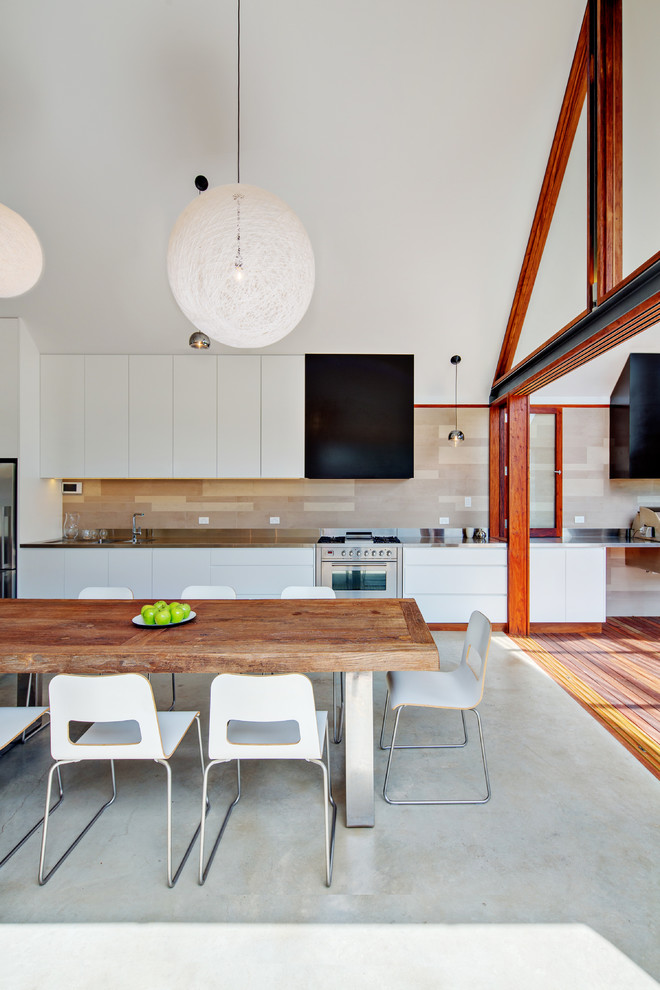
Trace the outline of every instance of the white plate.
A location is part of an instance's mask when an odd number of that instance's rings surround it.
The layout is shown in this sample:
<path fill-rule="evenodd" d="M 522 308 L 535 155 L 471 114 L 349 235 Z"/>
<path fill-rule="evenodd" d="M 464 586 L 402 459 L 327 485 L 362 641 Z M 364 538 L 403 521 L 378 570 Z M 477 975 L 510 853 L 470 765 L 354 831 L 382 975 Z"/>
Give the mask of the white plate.
<path fill-rule="evenodd" d="M 132 618 L 133 625 L 134 624 L 141 627 L 152 628 L 168 628 L 181 625 L 192 621 L 196 616 L 196 612 L 191 611 L 188 617 L 176 623 L 169 623 L 164 625 L 150 624 L 146 623 L 141 615 L 138 615 Z"/>

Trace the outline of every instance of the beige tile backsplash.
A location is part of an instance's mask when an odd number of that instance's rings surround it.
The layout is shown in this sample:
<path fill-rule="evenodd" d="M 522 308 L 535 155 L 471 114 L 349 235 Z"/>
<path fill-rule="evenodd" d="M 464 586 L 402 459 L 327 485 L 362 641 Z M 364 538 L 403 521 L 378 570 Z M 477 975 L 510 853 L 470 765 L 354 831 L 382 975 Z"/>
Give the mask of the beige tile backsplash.
<path fill-rule="evenodd" d="M 62 509 L 81 513 L 81 527 L 130 528 L 132 512 L 144 512 L 143 527 L 200 529 L 198 516 L 209 516 L 209 528 L 268 528 L 270 516 L 280 516 L 280 526 L 293 528 L 350 527 L 438 527 L 440 515 L 449 517 L 451 527 L 488 526 L 488 408 L 463 406 L 459 411 L 459 424 L 467 439 L 458 449 L 447 443 L 447 434 L 454 424 L 454 408 L 419 408 L 415 410 L 415 478 L 403 481 L 245 479 L 156 480 L 150 479 L 84 480 L 82 496 L 64 496 Z M 563 475 L 564 527 L 569 528 L 628 527 L 639 504 L 660 505 L 660 480 L 609 480 L 609 416 L 607 408 L 563 408 Z M 585 524 L 575 524 L 575 515 L 584 515 Z M 471 508 L 464 507 L 465 496 L 471 496 Z"/>
<path fill-rule="evenodd" d="M 447 436 L 454 424 L 454 408 L 419 408 L 415 410 L 415 478 L 402 481 L 355 480 L 219 479 L 182 480 L 166 479 L 84 480 L 82 496 L 63 496 L 63 511 L 79 512 L 81 528 L 129 529 L 133 512 L 144 512 L 143 528 L 201 529 L 198 516 L 209 516 L 209 528 L 268 528 L 270 516 L 280 516 L 280 526 L 293 528 L 352 527 L 439 527 L 439 516 L 449 516 L 451 527 L 488 525 L 488 408 L 478 407 L 459 408 L 459 425 L 467 439 L 458 449 L 447 443 Z M 471 508 L 464 507 L 465 496 L 472 497 Z"/>

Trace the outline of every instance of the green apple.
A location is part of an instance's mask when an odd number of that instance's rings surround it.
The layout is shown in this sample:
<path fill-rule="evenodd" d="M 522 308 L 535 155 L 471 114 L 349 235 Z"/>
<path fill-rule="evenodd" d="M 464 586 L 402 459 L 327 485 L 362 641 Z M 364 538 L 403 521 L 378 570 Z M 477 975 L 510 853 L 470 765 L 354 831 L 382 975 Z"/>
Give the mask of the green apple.
<path fill-rule="evenodd" d="M 171 620 L 171 617 L 169 609 L 158 609 L 155 613 L 154 618 L 154 622 L 158 625 L 163 625 L 170 624 Z"/>
<path fill-rule="evenodd" d="M 180 604 L 178 601 L 174 601 L 170 603 L 169 602 L 169 606 L 170 610 L 171 608 L 176 606 L 180 606 Z"/>
<path fill-rule="evenodd" d="M 167 607 L 167 603 L 163 600 L 159 600 L 154 603 L 154 607 L 157 609 L 164 608 L 162 607 Z"/>
<path fill-rule="evenodd" d="M 184 610 L 180 604 L 175 603 L 170 606 L 170 611 L 171 619 L 172 623 L 178 623 L 184 619 Z"/>
<path fill-rule="evenodd" d="M 141 609 L 141 614 L 143 618 L 146 610 L 154 608 L 154 606 L 149 604 L 144 604 Z"/>
<path fill-rule="evenodd" d="M 152 606 L 144 606 L 141 611 L 142 617 L 146 624 L 155 624 L 155 617 L 157 610 Z"/>
<path fill-rule="evenodd" d="M 182 603 L 180 607 L 183 609 L 183 617 L 184 619 L 189 617 L 191 610 L 191 606 L 187 603 Z"/>

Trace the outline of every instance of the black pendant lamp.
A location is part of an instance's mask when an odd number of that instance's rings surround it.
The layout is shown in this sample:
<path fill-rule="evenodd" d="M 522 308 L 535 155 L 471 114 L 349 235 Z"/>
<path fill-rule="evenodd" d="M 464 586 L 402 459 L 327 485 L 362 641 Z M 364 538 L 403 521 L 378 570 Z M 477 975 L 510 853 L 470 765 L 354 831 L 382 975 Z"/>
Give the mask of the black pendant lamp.
<path fill-rule="evenodd" d="M 451 362 L 455 368 L 455 428 L 451 430 L 448 436 L 448 441 L 455 446 L 457 446 L 465 440 L 464 433 L 458 429 L 457 414 L 457 382 L 458 364 L 460 363 L 461 359 L 460 355 L 455 355 L 451 357 Z"/>

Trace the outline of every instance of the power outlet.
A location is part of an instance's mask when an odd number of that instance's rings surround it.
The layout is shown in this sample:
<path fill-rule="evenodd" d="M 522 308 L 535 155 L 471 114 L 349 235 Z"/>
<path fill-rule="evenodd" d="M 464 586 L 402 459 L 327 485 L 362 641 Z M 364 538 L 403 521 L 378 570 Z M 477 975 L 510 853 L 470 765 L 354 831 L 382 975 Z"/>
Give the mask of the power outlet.
<path fill-rule="evenodd" d="M 465 507 L 471 507 L 472 501 L 470 496 L 466 496 L 464 500 L 464 503 Z"/>
<path fill-rule="evenodd" d="M 278 516 L 271 516 L 270 519 L 270 524 L 273 525 L 279 525 L 280 523 L 280 517 Z"/>
<path fill-rule="evenodd" d="M 200 517 L 202 516 L 198 517 L 198 523 L 201 525 L 208 525 L 209 523 L 209 517 Z"/>
<path fill-rule="evenodd" d="M 575 516 L 574 519 L 575 523 L 584 523 L 586 518 L 582 515 L 578 515 L 580 516 Z"/>
<path fill-rule="evenodd" d="M 449 521 L 449 517 L 439 517 L 439 523 L 442 525 L 448 525 L 450 520 Z"/>

